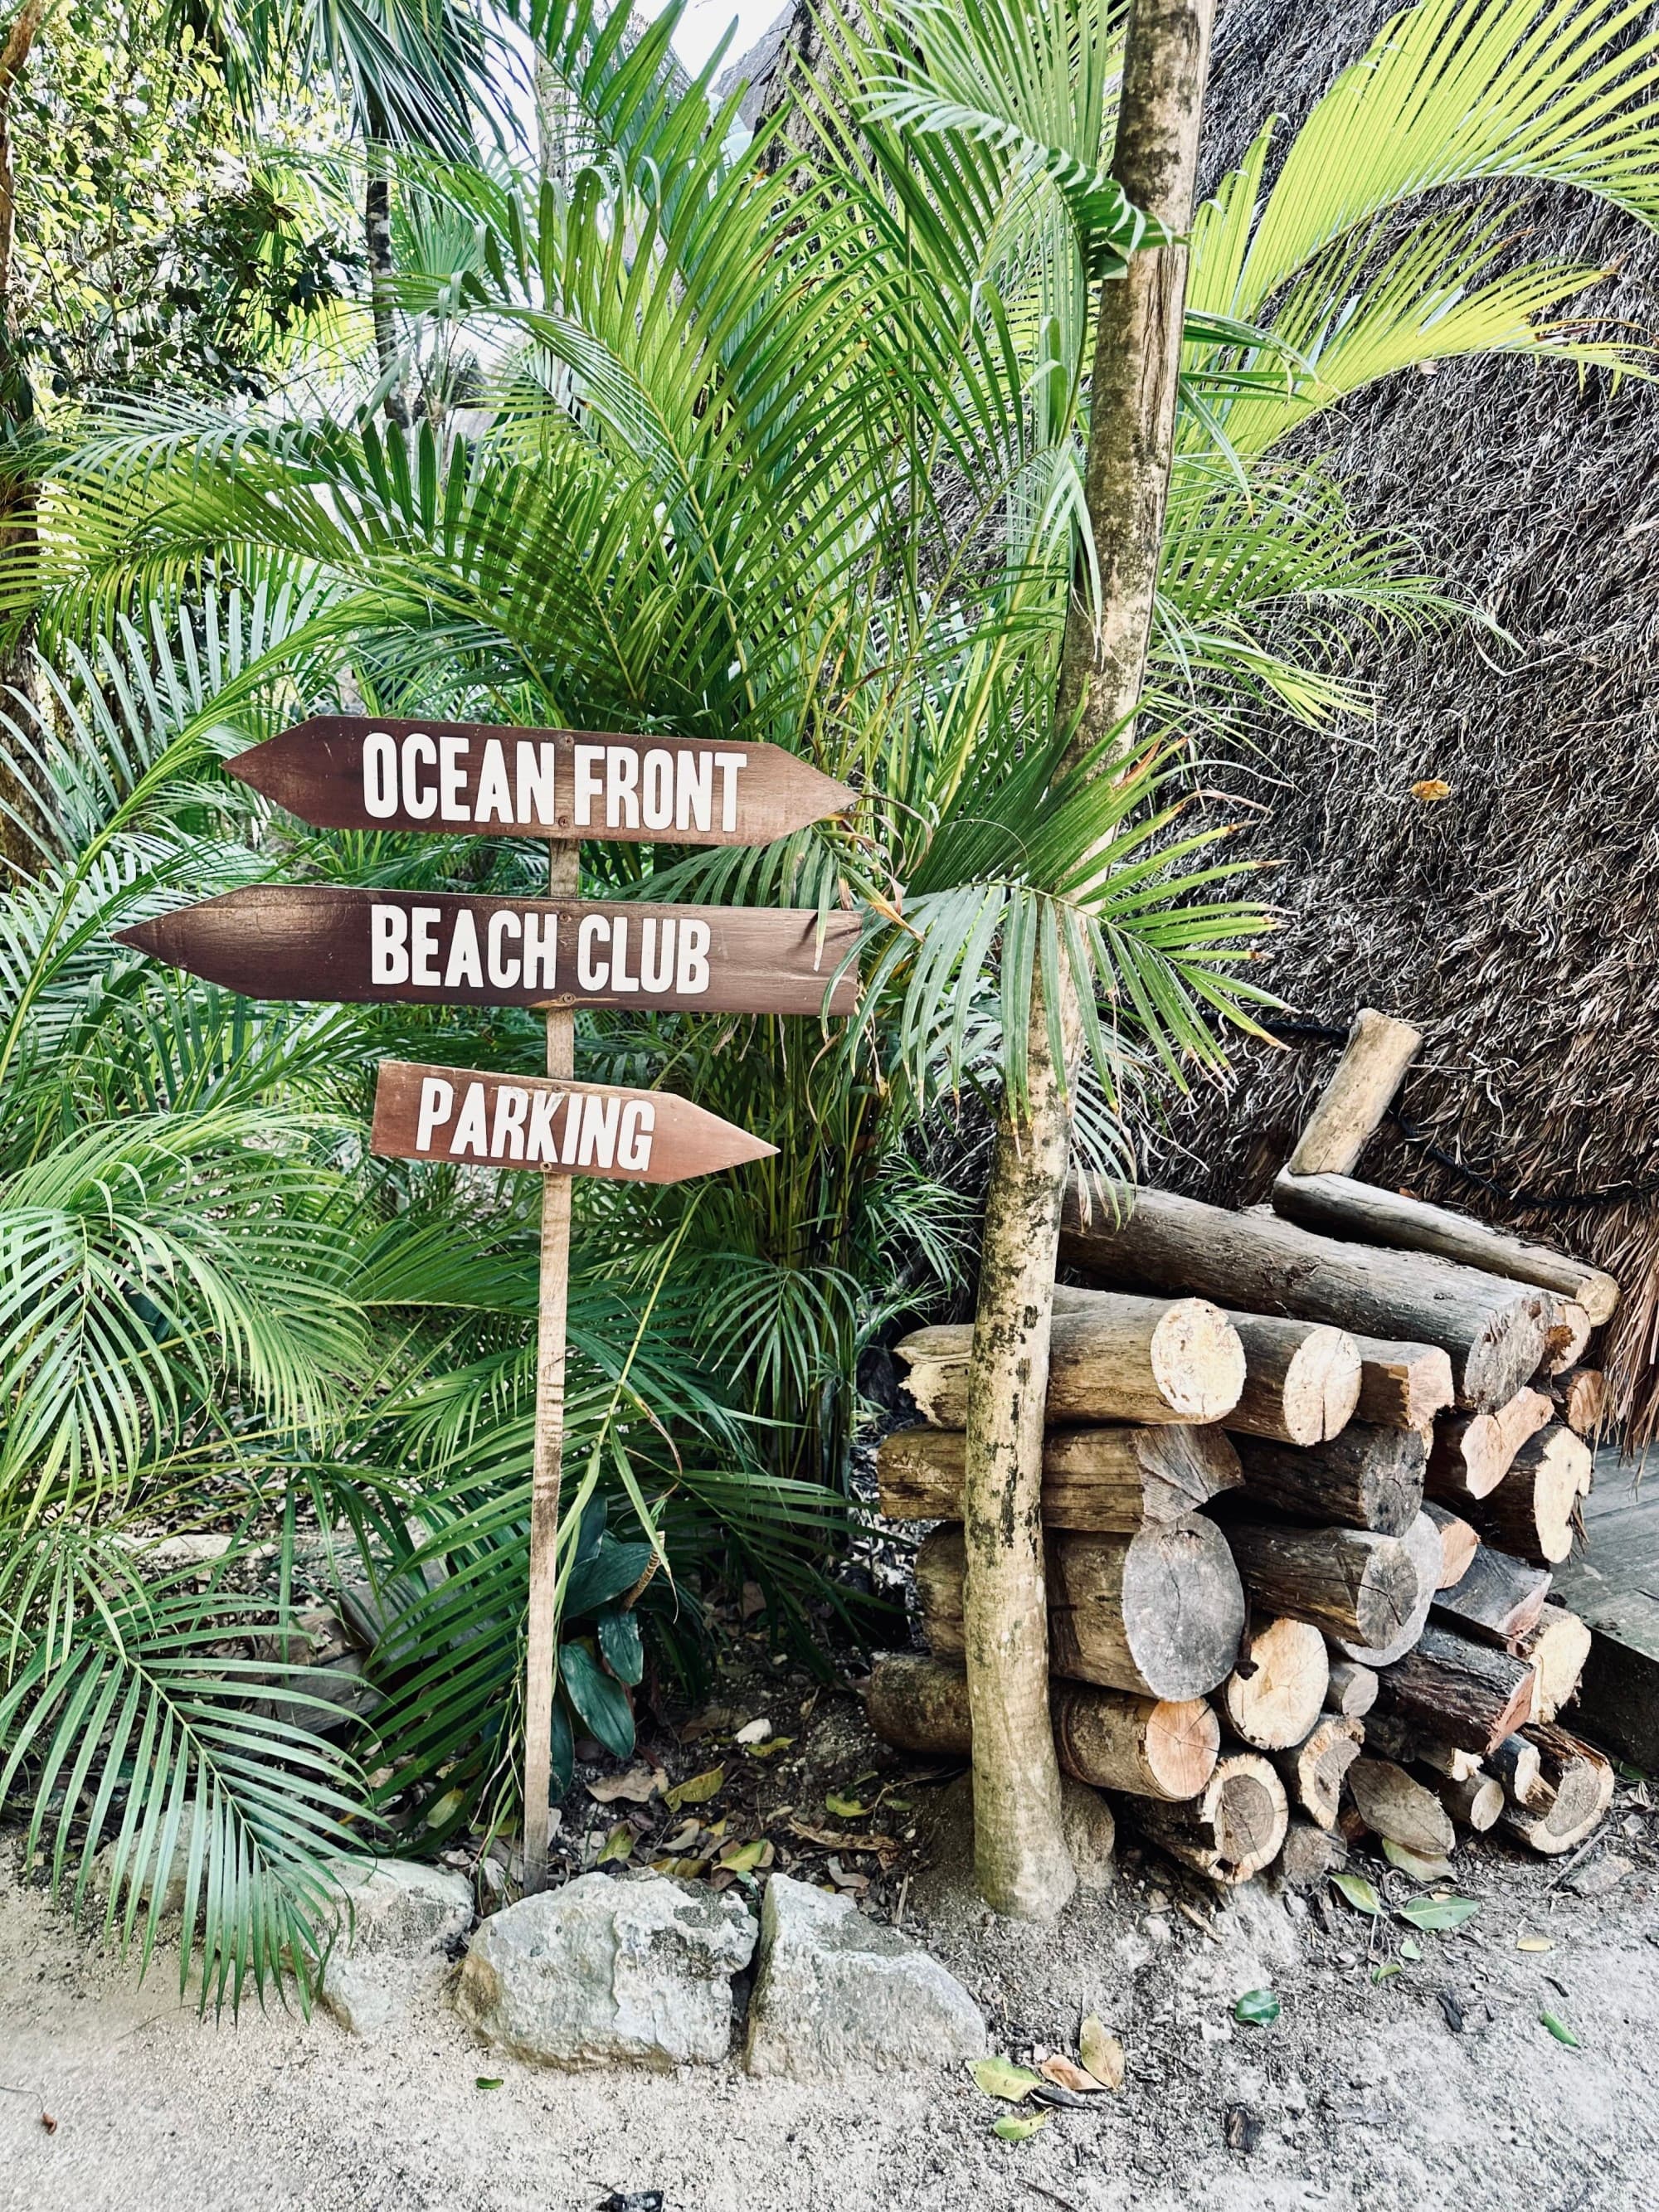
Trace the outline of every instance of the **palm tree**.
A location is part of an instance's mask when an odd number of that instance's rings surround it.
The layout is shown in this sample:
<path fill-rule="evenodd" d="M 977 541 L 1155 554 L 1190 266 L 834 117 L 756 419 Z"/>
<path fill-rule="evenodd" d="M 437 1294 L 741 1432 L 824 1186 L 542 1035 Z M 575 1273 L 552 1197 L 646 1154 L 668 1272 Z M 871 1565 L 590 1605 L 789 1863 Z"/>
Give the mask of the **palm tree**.
<path fill-rule="evenodd" d="M 585 869 L 609 893 L 830 905 L 861 901 L 871 916 L 861 1016 L 837 1035 L 812 1024 L 595 1021 L 580 1041 L 592 1070 L 691 1089 L 782 1147 L 742 1188 L 592 1201 L 586 1244 L 594 1278 L 626 1307 L 669 1297 L 696 1359 L 667 1427 L 712 1440 L 700 1479 L 757 1437 L 780 1472 L 838 1474 L 859 1342 L 895 1304 L 916 1304 L 963 1268 L 960 1204 L 948 1208 L 927 1170 L 928 1131 L 975 1091 L 1018 1096 L 1034 986 L 1079 985 L 1086 1063 L 1075 1087 L 1079 1143 L 1132 1165 L 1137 1103 L 1148 1084 L 1216 1066 L 1226 1023 L 1249 1022 L 1251 945 L 1263 925 L 1224 850 L 1224 811 L 1206 794 L 1210 737 L 1260 728 L 1264 702 L 1316 720 L 1349 698 L 1340 662 L 1352 623 L 1452 619 L 1413 560 L 1349 522 L 1304 426 L 1370 378 L 1475 349 L 1565 357 L 1582 368 L 1620 368 L 1618 344 L 1557 320 L 1593 272 L 1494 261 L 1479 217 L 1449 227 L 1427 185 L 1547 173 L 1653 219 L 1652 133 L 1643 103 L 1655 49 L 1582 0 L 1541 12 L 1425 0 L 1330 90 L 1267 190 L 1264 146 L 1221 185 L 1196 236 L 1176 471 L 1138 750 L 1111 738 L 1076 772 L 1054 714 L 1054 670 L 1074 575 L 1089 587 L 1079 466 L 1092 290 L 1146 234 L 1103 171 L 1118 18 L 1099 5 L 911 7 L 851 27 L 792 149 L 778 127 L 740 155 L 729 151 L 735 105 L 666 81 L 671 17 L 634 46 L 586 0 L 537 6 L 540 51 L 580 111 L 593 154 L 565 193 L 503 167 L 431 158 L 420 185 L 448 264 L 404 271 L 404 312 L 441 331 L 464 330 L 493 365 L 465 436 L 378 419 L 378 400 L 351 421 L 116 410 L 84 427 L 53 471 L 40 550 L 9 563 L 4 603 L 39 610 L 48 655 L 66 667 L 129 622 L 154 635 L 215 619 L 227 577 L 286 592 L 295 617 L 262 638 L 172 723 L 162 751 L 122 797 L 122 841 L 157 817 L 228 824 L 237 866 L 529 890 L 534 855 L 441 842 L 310 839 L 234 800 L 216 775 L 236 727 L 345 685 L 374 708 L 671 730 L 785 744 L 866 794 L 853 837 L 807 832 L 757 854 L 597 849 Z M 435 1332 L 400 1381 L 398 1450 L 406 1479 L 447 1494 L 463 1594 L 494 1623 L 507 1603 L 493 1533 L 512 1523 L 523 1477 L 522 1340 L 496 1317 L 474 1344 Z M 482 1656 L 468 1688 L 437 1720 L 417 1710 L 436 1677 L 403 1653 L 393 1687 L 422 1728 L 416 1778 L 466 1769 L 460 1805 L 438 1824 L 511 1805 Z M 103 928 L 83 889 L 115 849 L 100 828 L 85 836 L 40 916 L 14 1050 Z M 450 1050 L 507 1063 L 527 1045 L 509 1021 L 444 1032 Z M 650 1331 L 595 1361 L 603 1394 L 665 1355 Z M 607 1478 L 656 1527 L 678 1510 Z M 458 1622 L 444 1617 L 421 1648 L 441 1665 Z"/>

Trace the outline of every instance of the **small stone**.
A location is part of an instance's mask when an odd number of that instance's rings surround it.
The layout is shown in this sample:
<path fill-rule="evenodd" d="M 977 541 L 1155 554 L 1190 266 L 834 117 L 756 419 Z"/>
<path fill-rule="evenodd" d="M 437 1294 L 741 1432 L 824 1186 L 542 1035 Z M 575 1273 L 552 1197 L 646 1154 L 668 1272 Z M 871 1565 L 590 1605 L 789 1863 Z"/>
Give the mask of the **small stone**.
<path fill-rule="evenodd" d="M 1616 1855 L 1604 1854 L 1577 1869 L 1567 1879 L 1565 1887 L 1580 1897 L 1593 1899 L 1609 1894 L 1634 1869 L 1632 1860 Z"/>
<path fill-rule="evenodd" d="M 476 1935 L 460 1974 L 456 2008 L 469 2024 L 491 2042 L 538 2063 L 572 2068 L 626 2062 L 664 2070 L 684 2063 L 716 2063 L 726 2056 L 731 2041 L 732 1977 L 747 1965 L 755 1948 L 756 1927 L 735 1892 L 719 1894 L 653 1874 L 618 1879 L 594 1870 L 558 1889 L 527 1898 L 490 1917 Z"/>
<path fill-rule="evenodd" d="M 440 1996 L 450 1979 L 450 1948 L 465 1936 L 473 1920 L 473 1895 L 469 1881 L 458 1873 L 410 1861 L 390 1859 L 356 1863 L 336 1871 L 343 1901 L 340 1933 L 325 1966 L 320 1998 L 324 2009 L 349 2033 L 375 2038 L 404 2028 L 417 2003 Z"/>
<path fill-rule="evenodd" d="M 938 2067 L 985 2055 L 988 2045 L 983 2018 L 966 1990 L 938 1960 L 896 1930 L 863 1919 L 848 1901 L 775 1873 L 763 1899 L 757 1972 L 750 2011 L 745 2063 L 750 2073 L 805 2079 L 836 2075 L 852 2067 Z"/>
<path fill-rule="evenodd" d="M 1170 1902 L 1169 1897 L 1161 1890 L 1154 1889 L 1148 1893 L 1146 1902 L 1150 1910 L 1159 1912 L 1167 1911 Z"/>

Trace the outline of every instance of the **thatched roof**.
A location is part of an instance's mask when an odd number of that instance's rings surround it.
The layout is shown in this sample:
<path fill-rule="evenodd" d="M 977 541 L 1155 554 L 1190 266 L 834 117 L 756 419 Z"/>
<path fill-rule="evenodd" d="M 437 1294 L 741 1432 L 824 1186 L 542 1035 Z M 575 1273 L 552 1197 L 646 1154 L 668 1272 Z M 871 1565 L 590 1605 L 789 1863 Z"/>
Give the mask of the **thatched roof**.
<path fill-rule="evenodd" d="M 1397 1013 L 1426 1030 L 1426 1048 L 1401 1094 L 1406 1119 L 1518 1200 L 1474 1187 L 1391 1127 L 1371 1146 L 1362 1174 L 1537 1234 L 1599 1261 L 1627 1286 L 1606 1349 L 1620 1420 L 1638 1443 L 1659 1433 L 1659 389 L 1543 363 L 1499 362 L 1397 377 L 1320 428 L 1319 440 L 1364 519 L 1404 531 L 1420 544 L 1427 567 L 1493 616 L 1514 644 L 1473 631 L 1364 647 L 1359 672 L 1374 688 L 1376 715 L 1315 733 L 1283 726 L 1263 758 L 1238 757 L 1228 781 L 1268 810 L 1249 837 L 1258 852 L 1282 856 L 1276 894 L 1287 911 L 1266 978 L 1304 1020 L 1340 1029 L 1365 1003 Z M 1219 33 L 1207 136 L 1212 176 L 1236 159 L 1268 112 L 1294 122 L 1392 11 L 1369 0 L 1313 10 L 1302 0 L 1232 0 Z M 1242 1050 L 1233 1086 L 1182 1115 L 1151 1166 L 1158 1178 L 1237 1205 L 1261 1199 L 1336 1049 L 1306 1039 L 1283 1053 Z M 1598 316 L 1659 333 L 1659 244 L 1634 223 L 1559 191 L 1510 195 L 1529 252 L 1623 266 L 1591 295 Z M 1419 804 L 1410 786 L 1431 777 L 1452 787 L 1443 804 Z M 1588 1202 L 1540 1208 L 1537 1195 L 1584 1194 Z"/>

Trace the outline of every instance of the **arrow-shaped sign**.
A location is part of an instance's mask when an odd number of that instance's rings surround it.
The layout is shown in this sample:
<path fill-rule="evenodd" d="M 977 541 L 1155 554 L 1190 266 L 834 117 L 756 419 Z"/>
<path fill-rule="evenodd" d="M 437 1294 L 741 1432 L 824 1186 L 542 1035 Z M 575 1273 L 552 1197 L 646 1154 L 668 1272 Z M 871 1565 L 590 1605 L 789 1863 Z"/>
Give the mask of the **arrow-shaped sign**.
<path fill-rule="evenodd" d="M 669 1184 L 775 1154 L 777 1148 L 679 1097 L 665 1092 L 385 1061 L 379 1067 L 371 1145 L 377 1156 L 591 1176 L 635 1183 Z"/>
<path fill-rule="evenodd" d="M 245 887 L 120 932 L 119 940 L 248 997 L 289 1000 L 410 1001 L 436 1005 L 619 1006 L 655 1010 L 798 1014 L 824 1012 L 826 991 L 859 940 L 858 917 L 811 910 L 538 901 L 318 885 Z M 836 982 L 827 1012 L 850 1013 L 856 1000 L 857 972 L 849 965 Z"/>
<path fill-rule="evenodd" d="M 852 807 L 855 792 L 779 747 L 763 744 L 738 745 L 658 737 L 327 715 L 314 717 L 227 762 L 228 770 L 307 822 L 319 827 L 714 846 L 763 844 Z"/>

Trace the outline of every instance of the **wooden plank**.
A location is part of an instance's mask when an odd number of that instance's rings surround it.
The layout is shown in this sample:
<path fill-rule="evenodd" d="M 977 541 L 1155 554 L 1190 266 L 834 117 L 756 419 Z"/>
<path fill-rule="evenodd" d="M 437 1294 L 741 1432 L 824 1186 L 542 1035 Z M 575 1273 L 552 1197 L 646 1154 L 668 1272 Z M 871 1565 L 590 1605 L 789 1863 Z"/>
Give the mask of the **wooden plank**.
<path fill-rule="evenodd" d="M 227 770 L 313 825 L 330 828 L 712 846 L 761 845 L 851 808 L 857 793 L 781 748 L 760 743 L 738 745 L 655 736 L 326 715 L 313 718 L 227 762 Z"/>
<path fill-rule="evenodd" d="M 816 910 L 543 901 L 318 885 L 245 887 L 120 932 L 120 941 L 252 998 L 358 1002 L 407 1001 L 433 1005 L 619 1006 L 655 1010 L 808 1015 L 851 1012 L 857 994 L 855 966 L 840 975 L 826 1009 L 830 981 L 855 951 L 860 924 L 856 915 L 835 913 L 821 921 Z"/>
<path fill-rule="evenodd" d="M 1575 1703 L 1568 1709 L 1571 1723 L 1647 1771 L 1659 1772 L 1659 1487 L 1648 1483 L 1637 1490 L 1630 1470 L 1611 1449 L 1599 1455 L 1596 1485 L 1582 1502 L 1589 1547 L 1554 1569 L 1554 1594 L 1590 1627 L 1593 1640 Z"/>
<path fill-rule="evenodd" d="M 387 1061 L 379 1065 L 371 1147 L 376 1155 L 651 1184 L 672 1183 L 775 1154 L 778 1149 L 685 1099 L 666 1092 Z"/>
<path fill-rule="evenodd" d="M 1356 1012 L 1344 1053 L 1316 1103 L 1286 1168 L 1294 1176 L 1351 1171 L 1383 1118 L 1406 1071 L 1421 1047 L 1422 1034 L 1408 1024 L 1368 1007 Z"/>

